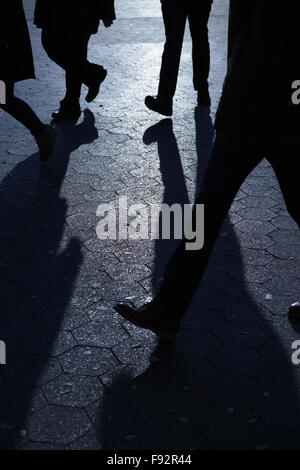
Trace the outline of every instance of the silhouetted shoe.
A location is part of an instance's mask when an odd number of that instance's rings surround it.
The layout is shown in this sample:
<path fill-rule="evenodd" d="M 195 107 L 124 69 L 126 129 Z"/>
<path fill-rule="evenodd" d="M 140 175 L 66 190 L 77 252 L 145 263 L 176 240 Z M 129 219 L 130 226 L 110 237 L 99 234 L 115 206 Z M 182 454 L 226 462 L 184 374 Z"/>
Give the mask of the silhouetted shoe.
<path fill-rule="evenodd" d="M 170 324 L 170 322 L 166 320 L 166 312 L 158 303 L 150 302 L 139 308 L 135 308 L 128 304 L 122 302 L 114 306 L 115 310 L 125 319 L 142 328 L 150 330 L 159 336 L 170 340 L 174 340 L 179 328 L 179 323 Z"/>
<path fill-rule="evenodd" d="M 60 104 L 60 108 L 59 110 L 52 113 L 52 118 L 56 121 L 75 120 L 76 122 L 79 118 L 81 113 L 79 102 L 71 103 L 66 102 L 61 100 Z"/>
<path fill-rule="evenodd" d="M 289 307 L 289 314 L 294 317 L 296 318 L 300 318 L 300 301 L 298 301 L 294 303 Z"/>
<path fill-rule="evenodd" d="M 172 100 L 167 99 L 163 99 L 159 97 L 150 96 L 146 96 L 145 100 L 145 104 L 147 108 L 153 111 L 166 116 L 172 116 L 173 112 L 172 105 Z"/>
<path fill-rule="evenodd" d="M 200 106 L 210 106 L 211 104 L 211 100 L 208 87 L 205 87 L 200 90 L 198 90 L 197 95 L 197 104 Z"/>
<path fill-rule="evenodd" d="M 85 98 L 88 103 L 92 102 L 97 96 L 98 95 L 101 83 L 104 81 L 107 75 L 107 70 L 102 67 L 101 67 L 98 74 L 97 79 L 94 80 L 92 84 L 87 84 L 89 88 L 89 90 Z"/>
<path fill-rule="evenodd" d="M 43 132 L 41 136 L 35 138 L 37 144 L 40 151 L 40 161 L 42 162 L 46 162 L 54 152 L 55 144 L 57 135 L 57 131 L 51 126 L 46 124 Z"/>

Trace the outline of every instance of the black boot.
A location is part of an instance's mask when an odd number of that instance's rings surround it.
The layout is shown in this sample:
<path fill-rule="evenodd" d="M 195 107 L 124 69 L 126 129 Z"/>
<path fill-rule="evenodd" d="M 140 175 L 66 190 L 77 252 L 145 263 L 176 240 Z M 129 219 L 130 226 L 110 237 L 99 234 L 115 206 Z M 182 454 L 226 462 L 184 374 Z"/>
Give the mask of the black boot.
<path fill-rule="evenodd" d="M 300 318 L 300 301 L 298 301 L 289 306 L 289 313 L 292 317 L 296 318 Z"/>
<path fill-rule="evenodd" d="M 173 320 L 171 322 L 166 314 L 166 307 L 158 302 L 154 301 L 146 304 L 139 308 L 135 308 L 128 304 L 122 303 L 115 305 L 115 309 L 123 318 L 137 326 L 152 331 L 159 336 L 171 340 L 175 339 L 175 337 L 179 329 L 179 321 L 175 320 L 175 316 L 172 316 Z"/>
<path fill-rule="evenodd" d="M 107 75 L 107 70 L 100 66 L 98 66 L 95 74 L 95 78 L 90 82 L 86 82 L 85 84 L 89 87 L 89 90 L 85 98 L 88 103 L 92 102 L 97 96 L 98 95 L 101 83 L 104 81 Z"/>
<path fill-rule="evenodd" d="M 172 116 L 173 112 L 172 105 L 172 99 L 166 99 L 156 96 L 158 97 L 150 96 L 146 96 L 145 100 L 145 104 L 147 107 L 149 109 L 165 116 Z"/>
<path fill-rule="evenodd" d="M 52 113 L 52 116 L 55 121 L 73 120 L 76 121 L 79 119 L 81 112 L 79 102 L 70 102 L 63 100 L 60 103 L 60 108 L 59 110 Z"/>

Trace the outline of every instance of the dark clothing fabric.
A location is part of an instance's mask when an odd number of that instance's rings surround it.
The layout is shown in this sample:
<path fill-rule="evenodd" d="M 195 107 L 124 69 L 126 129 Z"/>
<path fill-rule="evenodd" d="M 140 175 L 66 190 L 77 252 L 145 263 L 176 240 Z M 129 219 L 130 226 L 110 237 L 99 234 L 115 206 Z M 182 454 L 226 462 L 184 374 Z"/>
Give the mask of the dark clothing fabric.
<path fill-rule="evenodd" d="M 12 82 L 15 82 L 27 79 L 35 78 L 34 68 L 30 38 L 23 8 L 22 0 L 1 0 L 0 25 L 0 80 Z"/>
<path fill-rule="evenodd" d="M 35 138 L 39 136 L 43 133 L 44 128 L 44 124 L 42 123 L 28 104 L 19 98 L 15 97 L 14 92 L 14 84 L 7 82 L 6 85 L 6 105 L 0 105 L 0 108 L 5 111 L 17 120 L 27 128 Z"/>
<path fill-rule="evenodd" d="M 227 148 L 262 150 L 280 149 L 300 149 L 300 139 L 298 138 L 300 118 L 300 106 L 296 106 L 291 103 L 292 89 L 292 82 L 300 77 L 299 17 L 300 11 L 300 4 L 298 0 L 289 0 L 284 4 L 258 0 L 230 0 L 230 13 L 228 63 L 228 71 L 224 82 L 223 91 L 216 118 L 215 125 L 218 134 L 220 145 Z"/>
<path fill-rule="evenodd" d="M 103 70 L 102 66 L 90 63 L 87 59 L 88 51 L 88 43 L 91 35 L 97 33 L 100 19 L 115 20 L 114 0 L 86 0 L 83 2 L 74 2 L 71 0 L 37 0 L 35 10 L 35 24 L 42 29 L 42 43 L 49 57 L 66 71 L 66 95 L 64 99 L 66 102 L 73 103 L 79 101 L 82 83 L 89 87 L 98 77 Z"/>
<path fill-rule="evenodd" d="M 49 57 L 56 63 L 66 71 L 66 100 L 70 102 L 78 101 L 80 97 L 81 87 L 82 83 L 88 86 L 103 67 L 99 65 L 91 63 L 87 60 L 88 50 L 88 44 L 90 37 L 90 33 L 84 30 L 79 30 L 74 36 L 73 31 L 67 31 L 62 35 L 55 33 L 47 28 L 44 28 L 42 32 L 42 44 Z"/>
<path fill-rule="evenodd" d="M 255 153 L 250 151 L 244 152 L 220 148 L 217 143 L 214 147 L 201 189 L 196 199 L 196 204 L 205 204 L 204 231 L 204 247 L 197 251 L 187 251 L 183 240 L 168 263 L 157 300 L 169 306 L 167 311 L 173 315 L 177 315 L 178 319 L 184 314 L 196 291 L 202 278 L 223 222 L 241 185 L 249 174 L 258 164 L 265 155 L 260 152 Z M 300 190 L 298 169 L 300 156 L 298 151 L 288 151 L 284 152 L 271 152 L 267 154 L 267 158 L 271 164 L 277 176 L 289 212 L 300 228 Z"/>
<path fill-rule="evenodd" d="M 37 0 L 35 9 L 34 24 L 40 28 L 46 28 L 58 32 L 62 32 L 71 27 L 78 32 L 83 31 L 91 35 L 97 33 L 99 25 L 100 19 L 115 20 L 114 0 L 86 0 L 82 1 L 64 0 Z"/>
<path fill-rule="evenodd" d="M 168 99 L 174 98 L 176 87 L 185 28 L 187 19 L 189 23 L 192 40 L 193 74 L 193 82 L 195 90 L 201 90 L 202 87 L 206 87 L 210 68 L 210 54 L 207 25 L 211 8 L 212 0 L 203 0 L 199 2 L 188 0 L 184 2 L 176 0 L 161 0 L 161 4 L 166 36 L 160 74 L 158 96 Z"/>
<path fill-rule="evenodd" d="M 225 80 L 216 120 L 216 140 L 201 189 L 196 199 L 196 204 L 204 204 L 204 247 L 197 251 L 188 251 L 185 246 L 186 240 L 182 241 L 168 263 L 163 281 L 157 299 L 168 305 L 166 310 L 181 317 L 185 312 L 202 278 L 223 222 L 241 185 L 249 174 L 265 156 L 269 160 L 277 176 L 289 212 L 300 228 L 300 210 L 299 159 L 300 155 L 299 132 L 299 112 L 300 106 L 290 105 L 292 95 L 291 82 L 300 78 L 300 65 L 298 32 L 299 4 L 294 1 L 288 1 L 284 4 L 258 0 L 231 0 L 228 59 L 228 72 Z"/>

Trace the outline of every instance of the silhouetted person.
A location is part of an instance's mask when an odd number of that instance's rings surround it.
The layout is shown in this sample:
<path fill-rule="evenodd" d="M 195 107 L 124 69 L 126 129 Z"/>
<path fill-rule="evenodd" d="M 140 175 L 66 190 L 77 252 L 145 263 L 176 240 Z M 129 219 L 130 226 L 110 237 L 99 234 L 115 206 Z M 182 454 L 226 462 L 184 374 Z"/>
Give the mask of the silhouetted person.
<path fill-rule="evenodd" d="M 88 87 L 87 102 L 93 101 L 98 94 L 100 86 L 106 77 L 107 71 L 100 65 L 91 63 L 87 60 L 88 46 L 91 35 L 97 33 L 101 19 L 106 27 L 110 27 L 115 19 L 114 0 L 87 0 L 75 2 L 71 0 L 37 0 L 35 10 L 35 23 L 37 27 L 42 28 L 42 43 L 49 57 L 66 71 L 66 95 L 60 103 L 60 109 L 52 115 L 55 120 L 78 119 L 81 113 L 79 101 L 83 82 Z"/>
<path fill-rule="evenodd" d="M 231 0 L 230 5 L 229 60 L 227 73 L 215 123 L 216 138 L 204 180 L 196 199 L 196 204 L 205 204 L 205 237 L 204 247 L 197 251 L 188 251 L 185 246 L 186 240 L 182 240 L 167 266 L 159 292 L 152 302 L 136 309 L 126 304 L 116 304 L 116 310 L 126 319 L 137 325 L 169 338 L 174 338 L 178 330 L 181 318 L 185 313 L 202 278 L 224 219 L 241 185 L 252 170 L 266 157 L 276 173 L 289 213 L 300 227 L 300 214 L 299 155 L 300 148 L 299 133 L 299 123 L 300 107 L 292 104 L 292 82 L 300 76 L 300 70 L 298 42 L 299 30 L 298 20 L 300 7 L 295 0 L 278 5 L 268 1 L 254 0 L 245 1 Z M 300 317 L 300 306 L 299 302 L 290 306 L 290 314 Z M 195 209 L 192 222 L 195 227 Z"/>
<path fill-rule="evenodd" d="M 1 4 L 0 27 L 0 75 L 1 85 L 0 108 L 7 112 L 27 128 L 34 137 L 40 150 L 40 157 L 41 161 L 45 161 L 50 157 L 53 152 L 56 138 L 56 131 L 51 126 L 43 124 L 28 104 L 14 95 L 14 86 L 16 82 L 28 79 L 35 78 L 34 66 L 30 38 L 23 8 L 22 0 L 3 0 Z"/>
<path fill-rule="evenodd" d="M 163 53 L 161 67 L 159 82 L 158 93 L 156 97 L 150 96 L 146 96 L 145 103 L 148 108 L 159 113 L 170 117 L 174 111 L 172 105 L 176 87 L 186 22 L 188 18 L 192 40 L 193 78 L 194 89 L 197 91 L 197 97 L 198 105 L 210 105 L 210 99 L 208 85 L 208 79 L 210 67 L 210 52 L 207 26 L 213 0 L 161 0 L 162 13 L 165 29 L 166 40 Z"/>

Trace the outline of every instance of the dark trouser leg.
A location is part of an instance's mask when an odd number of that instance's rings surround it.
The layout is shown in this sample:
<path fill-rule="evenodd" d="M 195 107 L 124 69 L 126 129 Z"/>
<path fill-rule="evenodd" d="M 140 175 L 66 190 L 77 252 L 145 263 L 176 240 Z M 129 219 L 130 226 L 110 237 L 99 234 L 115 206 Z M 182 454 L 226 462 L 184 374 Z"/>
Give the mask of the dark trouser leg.
<path fill-rule="evenodd" d="M 64 101 L 72 103 L 78 102 L 80 97 L 82 83 L 89 83 L 96 72 L 96 67 L 100 67 L 87 61 L 88 43 L 91 35 L 83 31 L 69 31 L 61 35 L 44 29 L 42 33 L 42 43 L 50 59 L 56 63 L 66 71 L 66 94 Z"/>
<path fill-rule="evenodd" d="M 195 7 L 191 7 L 188 15 L 190 29 L 192 40 L 193 75 L 193 79 L 194 89 L 198 91 L 207 87 L 207 85 L 210 67 L 210 49 L 208 35 L 208 28 L 207 26 L 211 9 L 211 1 L 204 0 L 200 2 Z"/>
<path fill-rule="evenodd" d="M 182 47 L 187 14 L 185 7 L 175 0 L 162 0 L 161 2 L 166 38 L 162 59 L 158 92 L 158 96 L 164 99 L 172 99 L 175 93 L 179 68 Z"/>
<path fill-rule="evenodd" d="M 250 172 L 254 169 L 261 159 L 257 154 L 218 149 L 215 144 L 202 186 L 196 200 L 196 204 L 204 204 L 205 208 L 204 227 L 204 246 L 201 250 L 193 251 L 188 251 L 185 246 L 186 240 L 182 241 L 168 263 L 157 300 L 167 305 L 167 311 L 180 317 L 184 314 L 198 287 L 206 267 L 223 222 L 241 185 Z M 194 211 L 193 218 L 196 216 Z"/>
<path fill-rule="evenodd" d="M 0 105 L 0 108 L 4 110 L 27 128 L 31 133 L 35 137 L 41 136 L 44 130 L 44 124 L 40 120 L 35 113 L 28 104 L 19 98 L 15 97 L 14 92 L 14 83 L 6 83 L 6 105 Z"/>
<path fill-rule="evenodd" d="M 298 171 L 299 164 L 300 152 L 295 150 L 296 151 L 287 151 L 273 154 L 268 158 L 275 172 L 283 194 L 288 212 L 296 222 L 300 229 L 300 197 L 299 174 L 299 169 Z"/>
<path fill-rule="evenodd" d="M 66 92 L 65 101 L 70 102 L 79 101 L 80 97 L 82 84 L 89 78 L 91 65 L 87 60 L 88 48 L 88 43 L 91 35 L 85 33 L 79 34 L 77 33 L 76 38 L 73 38 L 69 46 L 69 58 L 66 64 Z"/>

